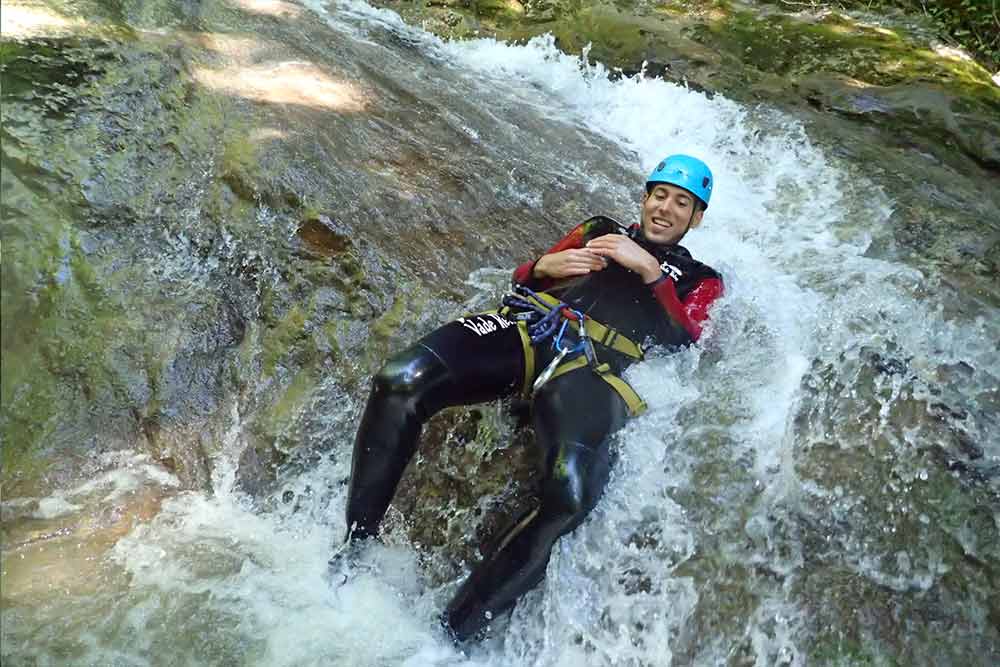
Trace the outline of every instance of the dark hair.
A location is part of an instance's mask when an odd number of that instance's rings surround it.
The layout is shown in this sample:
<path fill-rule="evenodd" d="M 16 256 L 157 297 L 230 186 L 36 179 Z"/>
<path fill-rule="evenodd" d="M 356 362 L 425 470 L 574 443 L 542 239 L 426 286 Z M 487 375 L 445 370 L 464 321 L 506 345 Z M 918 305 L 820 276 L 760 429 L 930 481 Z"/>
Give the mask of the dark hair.
<path fill-rule="evenodd" d="M 702 211 L 707 210 L 707 204 L 699 197 L 685 188 L 674 184 L 657 181 L 651 181 L 646 183 L 645 189 L 647 196 L 652 192 L 656 185 L 674 185 L 674 187 L 679 187 L 689 194 L 695 200 L 696 211 Z"/>

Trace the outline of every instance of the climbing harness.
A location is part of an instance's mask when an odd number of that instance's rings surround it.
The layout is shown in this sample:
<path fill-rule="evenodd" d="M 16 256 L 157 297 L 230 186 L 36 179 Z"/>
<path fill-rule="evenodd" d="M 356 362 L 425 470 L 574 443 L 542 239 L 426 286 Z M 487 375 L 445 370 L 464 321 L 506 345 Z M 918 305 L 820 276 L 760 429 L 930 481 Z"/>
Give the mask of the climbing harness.
<path fill-rule="evenodd" d="M 595 358 L 592 347 L 588 346 L 589 340 L 586 334 L 586 327 L 580 327 L 580 341 L 571 348 L 562 344 L 564 335 L 570 320 L 564 317 L 558 333 L 553 341 L 553 347 L 557 353 L 555 357 L 533 383 L 533 391 L 536 392 L 551 378 L 565 358 L 570 355 L 576 356 L 582 353 L 586 354 L 588 360 Z M 577 322 L 584 321 L 584 315 L 578 311 L 569 309 L 578 318 Z M 557 308 L 549 312 L 559 312 Z"/>
<path fill-rule="evenodd" d="M 553 296 L 544 292 L 536 292 L 522 285 L 517 285 L 512 293 L 505 295 L 500 314 L 518 323 L 525 357 L 525 382 L 522 393 L 526 396 L 535 393 L 547 382 L 563 374 L 588 366 L 612 387 L 625 402 L 631 415 L 635 416 L 645 411 L 646 405 L 630 385 L 611 371 L 609 364 L 598 362 L 594 342 L 636 360 L 644 359 L 642 347 L 614 329 L 601 324 Z M 535 347 L 551 338 L 556 355 L 532 383 L 535 364 Z M 571 346 L 564 340 L 568 329 L 572 329 L 579 339 Z"/>

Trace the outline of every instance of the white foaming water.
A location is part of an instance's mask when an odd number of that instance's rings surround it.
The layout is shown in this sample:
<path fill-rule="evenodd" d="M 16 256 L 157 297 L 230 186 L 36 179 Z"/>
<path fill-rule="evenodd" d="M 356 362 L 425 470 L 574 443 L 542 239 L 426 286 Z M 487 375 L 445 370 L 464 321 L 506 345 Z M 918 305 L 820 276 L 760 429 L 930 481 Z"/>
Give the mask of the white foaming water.
<path fill-rule="evenodd" d="M 380 578 L 362 572 L 343 587 L 328 573 L 330 549 L 341 532 L 321 522 L 256 513 L 245 506 L 239 497 L 224 492 L 210 498 L 189 493 L 166 504 L 157 519 L 141 527 L 117 544 L 113 555 L 131 575 L 132 585 L 144 591 L 147 597 L 135 606 L 139 619 L 157 615 L 183 599 L 199 598 L 196 614 L 202 620 L 217 615 L 228 624 L 218 629 L 219 639 L 240 644 L 239 658 L 251 664 L 282 665 L 325 664 L 339 660 L 344 664 L 398 664 L 416 652 L 437 646 L 429 605 L 422 603 L 419 590 L 398 573 L 416 568 L 412 553 L 387 553 L 378 558 Z M 329 516 L 342 513 L 343 498 L 331 499 Z M 309 476 L 319 482 L 332 471 L 321 467 Z"/>
<path fill-rule="evenodd" d="M 377 569 L 358 572 L 343 586 L 326 565 L 332 547 L 343 533 L 344 490 L 330 483 L 348 475 L 343 455 L 281 485 L 295 500 L 262 513 L 232 488 L 241 424 L 237 413 L 214 472 L 215 494 L 186 493 L 166 501 L 158 516 L 116 543 L 112 556 L 131 582 L 122 613 L 107 621 L 128 647 L 111 656 L 95 636 L 88 662 L 154 663 L 166 639 L 150 629 L 168 623 L 177 664 L 238 662 L 265 665 L 543 665 L 668 664 L 705 593 L 683 569 L 700 551 L 698 532 L 672 491 L 688 485 L 697 461 L 679 442 L 725 440 L 733 457 L 746 456 L 751 476 L 770 499 L 797 492 L 798 478 L 791 464 L 790 422 L 809 363 L 863 343 L 861 335 L 891 337 L 909 355 L 971 361 L 992 359 L 987 337 L 996 334 L 996 322 L 962 328 L 910 297 L 911 287 L 925 279 L 918 272 L 864 257 L 864 243 L 847 218 L 856 184 L 830 164 L 795 124 L 660 81 L 637 78 L 609 81 L 604 70 L 558 52 L 546 37 L 518 47 L 486 40 L 450 44 L 401 23 L 395 14 L 352 1 L 328 11 L 322 2 L 305 3 L 331 25 L 364 40 L 369 25 L 389 26 L 481 85 L 484 103 L 501 94 L 561 122 L 578 125 L 616 141 L 635 157 L 633 182 L 609 184 L 627 202 L 646 173 L 667 153 L 688 152 L 710 161 L 718 183 L 704 225 L 685 240 L 696 256 L 724 271 L 728 291 L 701 346 L 676 354 L 659 356 L 630 370 L 628 378 L 651 405 L 648 414 L 626 426 L 619 438 L 619 459 L 606 495 L 587 523 L 556 545 L 546 580 L 519 604 L 499 638 L 459 653 L 438 629 L 436 619 L 450 589 L 435 590 L 419 581 L 416 553 L 405 547 L 385 547 L 365 556 Z M 795 635 L 800 611 L 779 587 L 763 592 L 745 633 L 756 665 L 805 663 Z M 335 450 L 348 452 L 356 406 L 344 396 L 344 413 L 330 418 L 344 429 Z M 865 212 L 873 225 L 888 217 L 889 202 L 869 191 Z M 73 495 L 43 500 L 38 511 L 49 516 L 73 510 Z M 724 661 L 731 646 L 706 643 L 701 663 Z M 767 539 L 764 523 L 751 518 L 746 529 L 751 539 Z M 492 275 L 475 275 L 469 281 L 477 289 L 489 288 Z M 572 176 L 586 182 L 586 165 L 573 165 Z M 185 645 L 177 636 L 197 636 L 196 645 Z"/>
<path fill-rule="evenodd" d="M 189 492 L 168 500 L 154 520 L 141 525 L 116 544 L 110 556 L 127 574 L 133 592 L 126 620 L 116 619 L 115 632 L 132 637 L 131 648 L 138 655 L 156 655 L 163 637 L 145 629 L 150 622 L 169 622 L 172 634 L 189 632 L 200 638 L 197 644 L 171 647 L 171 658 L 181 664 L 233 663 L 271 665 L 343 664 L 348 665 L 429 664 L 423 660 L 451 660 L 457 652 L 442 642 L 434 620 L 437 610 L 432 593 L 411 574 L 418 568 L 414 552 L 396 547 L 374 546 L 365 553 L 366 568 L 349 578 L 328 564 L 332 548 L 344 533 L 343 512 L 346 489 L 330 490 L 330 480 L 345 477 L 345 459 L 324 462 L 306 474 L 285 481 L 280 492 L 294 496 L 294 504 L 287 503 L 270 512 L 256 511 L 249 499 L 234 489 L 235 455 L 242 451 L 242 425 L 236 410 L 219 456 L 213 461 L 215 492 L 211 495 Z M 352 411 L 352 401 L 341 395 L 342 414 L 331 416 L 336 421 Z M 97 663 L 108 655 L 99 647 L 92 656 Z M 188 613 L 191 619 L 178 622 L 175 615 Z"/>

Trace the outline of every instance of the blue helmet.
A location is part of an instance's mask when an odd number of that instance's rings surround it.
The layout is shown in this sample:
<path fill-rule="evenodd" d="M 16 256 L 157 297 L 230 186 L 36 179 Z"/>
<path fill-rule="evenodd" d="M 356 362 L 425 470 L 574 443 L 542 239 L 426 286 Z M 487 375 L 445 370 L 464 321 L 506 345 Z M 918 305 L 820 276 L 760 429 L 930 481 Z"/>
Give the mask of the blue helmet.
<path fill-rule="evenodd" d="M 677 154 L 667 157 L 657 165 L 648 178 L 646 184 L 647 193 L 656 183 L 664 183 L 674 185 L 689 191 L 707 207 L 711 196 L 714 180 L 710 169 L 703 161 L 687 155 Z"/>

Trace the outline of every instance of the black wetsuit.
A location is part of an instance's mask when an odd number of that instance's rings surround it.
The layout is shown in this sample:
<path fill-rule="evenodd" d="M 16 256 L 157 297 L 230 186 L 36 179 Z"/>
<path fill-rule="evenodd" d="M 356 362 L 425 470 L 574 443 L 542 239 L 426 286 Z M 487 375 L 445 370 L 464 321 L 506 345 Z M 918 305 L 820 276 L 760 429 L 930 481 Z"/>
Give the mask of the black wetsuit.
<path fill-rule="evenodd" d="M 628 409 L 621 396 L 596 374 L 585 368 L 558 376 L 543 385 L 532 397 L 532 419 L 542 467 L 540 506 L 516 522 L 466 580 L 446 609 L 443 621 L 461 640 L 474 634 L 542 579 L 554 541 L 580 524 L 600 498 L 610 473 L 610 438 L 627 421 Z M 472 404 L 510 395 L 522 388 L 525 363 L 521 337 L 514 322 L 499 315 L 483 314 L 448 323 L 389 360 L 373 380 L 373 388 L 357 434 L 347 508 L 347 522 L 355 539 L 375 535 L 405 468 L 415 452 L 424 422 L 443 407 Z M 687 344 L 691 337 L 666 314 L 637 275 L 612 262 L 607 269 L 553 289 L 551 293 L 603 323 L 617 328 L 637 342 L 648 340 L 670 346 Z M 646 245 L 657 257 L 682 262 L 689 268 L 676 290 L 690 290 L 702 277 L 719 275 L 678 247 L 664 248 Z M 555 357 L 550 340 L 536 346 L 535 376 Z M 598 349 L 598 355 L 619 372 L 630 360 L 607 349 Z M 596 228 L 589 231 L 588 238 L 611 230 Z"/>

